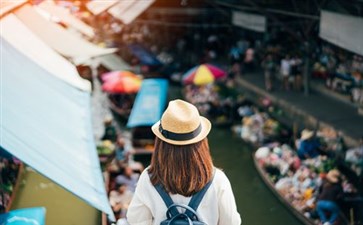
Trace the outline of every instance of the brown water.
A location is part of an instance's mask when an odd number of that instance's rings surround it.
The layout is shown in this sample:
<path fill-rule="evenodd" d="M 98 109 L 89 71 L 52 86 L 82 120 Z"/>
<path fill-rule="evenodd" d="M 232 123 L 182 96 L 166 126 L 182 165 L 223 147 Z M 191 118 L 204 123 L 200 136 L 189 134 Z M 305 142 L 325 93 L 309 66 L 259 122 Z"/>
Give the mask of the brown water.
<path fill-rule="evenodd" d="M 46 225 L 101 225 L 101 212 L 90 206 L 77 197 L 51 181 L 45 177 L 28 168 L 24 170 L 21 179 L 21 183 L 15 199 L 12 205 L 12 209 L 42 206 L 46 208 Z"/>

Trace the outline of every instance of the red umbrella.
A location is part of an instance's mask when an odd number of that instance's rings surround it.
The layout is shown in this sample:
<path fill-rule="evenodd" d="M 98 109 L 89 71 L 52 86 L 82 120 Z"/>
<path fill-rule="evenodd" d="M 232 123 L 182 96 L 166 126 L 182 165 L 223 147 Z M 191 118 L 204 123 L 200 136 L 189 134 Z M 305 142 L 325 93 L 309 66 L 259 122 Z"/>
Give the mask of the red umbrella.
<path fill-rule="evenodd" d="M 104 82 L 102 86 L 102 90 L 109 93 L 136 93 L 140 89 L 141 83 L 142 81 L 140 77 L 130 72 L 125 71 L 123 72 L 113 72 L 102 75 L 102 79 Z"/>

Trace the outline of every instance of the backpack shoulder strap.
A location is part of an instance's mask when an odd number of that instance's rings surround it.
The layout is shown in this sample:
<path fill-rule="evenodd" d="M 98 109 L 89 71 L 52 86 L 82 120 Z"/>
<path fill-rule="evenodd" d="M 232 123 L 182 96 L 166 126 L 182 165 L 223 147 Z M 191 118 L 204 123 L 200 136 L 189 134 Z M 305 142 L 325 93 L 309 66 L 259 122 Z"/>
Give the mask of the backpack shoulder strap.
<path fill-rule="evenodd" d="M 193 195 L 188 205 L 190 207 L 196 211 L 199 205 L 205 194 L 209 188 L 212 183 L 212 182 L 214 178 L 215 172 L 215 168 L 214 168 L 212 177 L 211 179 L 200 191 Z M 186 214 L 192 218 L 192 214 L 188 211 L 186 211 Z"/>
<path fill-rule="evenodd" d="M 169 194 L 165 191 L 164 187 L 160 184 L 156 184 L 158 185 L 154 185 L 155 188 L 163 200 L 166 205 L 168 209 L 170 208 L 170 212 L 172 215 L 173 216 L 175 216 L 180 213 L 179 212 L 175 207 L 169 208 L 171 207 L 170 206 L 174 204 L 174 203 Z"/>

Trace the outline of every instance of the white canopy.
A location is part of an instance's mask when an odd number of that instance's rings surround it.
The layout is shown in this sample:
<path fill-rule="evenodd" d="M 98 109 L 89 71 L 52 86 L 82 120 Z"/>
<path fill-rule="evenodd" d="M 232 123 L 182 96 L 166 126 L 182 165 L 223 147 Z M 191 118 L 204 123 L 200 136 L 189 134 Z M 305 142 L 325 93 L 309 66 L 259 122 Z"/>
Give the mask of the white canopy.
<path fill-rule="evenodd" d="M 80 198 L 92 206 L 108 214 L 111 220 L 115 219 L 107 197 L 93 135 L 91 123 L 91 116 L 90 93 L 76 88 L 62 81 L 48 71 L 38 65 L 32 60 L 11 45 L 8 41 L 1 37 L 0 39 L 2 59 L 0 68 L 2 83 L 1 96 L 0 147 L 4 149 L 22 161 Z"/>
<path fill-rule="evenodd" d="M 109 48 L 107 49 L 99 47 L 73 34 L 57 24 L 47 20 L 38 14 L 35 9 L 29 5 L 26 5 L 21 8 L 14 13 L 26 26 L 49 46 L 64 56 L 71 59 L 76 65 L 80 64 L 85 61 L 93 57 L 103 55 L 110 54 L 118 50 L 114 48 Z"/>
<path fill-rule="evenodd" d="M 124 0 L 119 3 L 108 10 L 109 13 L 116 18 L 120 20 L 125 24 L 129 24 L 133 21 L 143 12 L 156 0 L 141 0 L 143 1 L 135 0 Z"/>
<path fill-rule="evenodd" d="M 0 3 L 0 17 L 14 9 L 19 6 L 25 3 L 28 0 L 1 0 Z"/>
<path fill-rule="evenodd" d="M 0 35 L 14 47 L 25 55 L 34 62 L 46 70 L 51 74 L 82 90 L 90 91 L 91 87 L 90 82 L 80 77 L 75 67 L 71 63 L 61 56 L 48 46 L 34 34 L 13 14 L 10 14 L 0 20 L 0 25 L 2 29 Z"/>
<path fill-rule="evenodd" d="M 363 56 L 363 18 L 326 11 L 321 10 L 321 14 L 320 25 L 320 29 L 319 36 L 323 39 L 343 48 Z"/>
<path fill-rule="evenodd" d="M 82 21 L 70 13 L 68 9 L 61 7 L 57 5 L 51 0 L 47 0 L 38 5 L 40 9 L 44 10 L 52 16 L 55 17 L 67 25 L 76 29 L 85 35 L 92 38 L 95 34 L 93 28 Z"/>
<path fill-rule="evenodd" d="M 266 17 L 261 15 L 247 13 L 239 11 L 233 11 L 232 18 L 232 24 L 236 26 L 240 26 L 241 27 L 259 32 L 265 32 L 266 28 Z"/>
<path fill-rule="evenodd" d="M 97 15 L 105 11 L 112 6 L 119 2 L 118 0 L 92 0 L 94 1 L 89 1 L 86 6 L 90 12 L 91 12 L 95 15 Z"/>
<path fill-rule="evenodd" d="M 115 71 L 130 70 L 131 68 L 132 67 L 119 56 L 115 54 L 107 54 L 109 55 L 100 56 L 98 59 L 100 64 L 101 64 L 109 70 L 111 71 Z"/>

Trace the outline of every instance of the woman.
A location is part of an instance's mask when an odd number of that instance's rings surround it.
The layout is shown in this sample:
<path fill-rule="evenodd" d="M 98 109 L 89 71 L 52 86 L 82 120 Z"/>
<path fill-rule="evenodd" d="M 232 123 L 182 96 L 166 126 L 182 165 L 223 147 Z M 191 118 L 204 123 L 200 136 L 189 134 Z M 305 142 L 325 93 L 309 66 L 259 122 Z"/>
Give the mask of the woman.
<path fill-rule="evenodd" d="M 191 196 L 200 190 L 214 177 L 211 185 L 204 196 L 197 210 L 199 216 L 199 220 L 209 225 L 238 225 L 242 222 L 237 209 L 231 186 L 229 181 L 225 174 L 220 170 L 214 168 L 206 137 L 210 131 L 211 125 L 208 119 L 200 116 L 196 107 L 191 104 L 181 100 L 175 100 L 170 102 L 160 121 L 153 125 L 152 130 L 156 136 L 155 145 L 155 149 L 150 166 L 141 174 L 134 197 L 129 207 L 127 214 L 127 219 L 130 225 L 146 225 L 157 224 L 166 219 L 166 206 L 153 185 L 162 184 L 175 203 L 188 205 Z"/>

